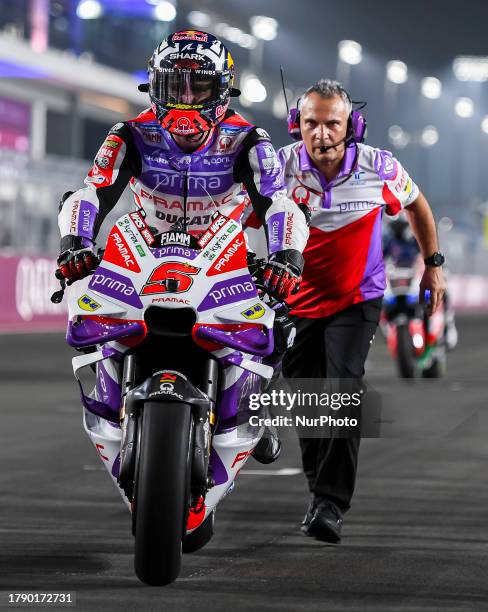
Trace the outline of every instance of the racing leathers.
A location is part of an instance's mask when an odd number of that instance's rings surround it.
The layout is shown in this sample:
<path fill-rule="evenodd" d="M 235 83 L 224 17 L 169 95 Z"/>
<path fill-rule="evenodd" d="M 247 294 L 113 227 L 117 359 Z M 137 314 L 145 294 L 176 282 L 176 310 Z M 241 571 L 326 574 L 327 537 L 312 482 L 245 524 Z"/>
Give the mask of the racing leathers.
<path fill-rule="evenodd" d="M 90 272 L 90 260 L 86 261 L 104 219 L 116 203 L 128 184 L 133 192 L 136 206 L 153 236 L 175 229 L 182 230 L 198 238 L 207 228 L 215 211 L 235 220 L 239 220 L 250 199 L 254 211 L 266 228 L 270 255 L 265 274 L 268 290 L 281 300 L 298 284 L 292 279 L 300 276 L 303 264 L 302 253 L 308 238 L 308 226 L 304 213 L 287 197 L 280 162 L 266 132 L 250 124 L 234 111 L 227 111 L 223 119 L 211 132 L 199 148 L 192 152 L 183 152 L 168 131 L 162 129 L 152 110 L 146 110 L 134 119 L 114 125 L 105 139 L 85 180 L 85 187 L 63 198 L 58 220 L 62 238 L 59 264 L 62 275 L 72 281 L 81 278 Z M 97 365 L 97 398 L 119 404 L 121 364 L 110 358 Z M 265 449 L 256 458 L 261 461 L 272 461 L 279 453 L 279 444 L 271 435 L 272 445 L 264 439 Z M 124 256 L 124 237 L 112 232 L 109 247 L 117 249 Z M 110 385 L 117 390 L 113 400 L 104 390 Z"/>
<path fill-rule="evenodd" d="M 266 132 L 250 124 L 238 114 L 230 110 L 198 149 L 190 153 L 182 151 L 167 131 L 162 129 L 152 111 L 148 109 L 132 120 L 116 124 L 106 137 L 85 180 L 85 187 L 67 196 L 61 204 L 58 221 L 61 234 L 60 270 L 65 277 L 75 280 L 89 273 L 91 267 L 84 265 L 104 218 L 115 205 L 128 183 L 134 195 L 136 209 L 142 212 L 146 223 L 156 235 L 177 227 L 197 237 L 208 227 L 212 214 L 217 210 L 227 217 L 239 219 L 246 205 L 246 198 L 242 196 L 242 188 L 246 189 L 254 210 L 267 230 L 270 258 L 268 270 L 278 269 L 285 281 L 274 284 L 291 291 L 297 283 L 290 282 L 289 276 L 300 276 L 302 260 L 301 255 L 308 238 L 308 229 L 304 213 L 287 197 L 279 160 Z"/>
<path fill-rule="evenodd" d="M 414 264 L 420 253 L 420 249 L 415 237 L 412 236 L 406 239 L 399 239 L 394 236 L 390 236 L 383 244 L 383 254 L 384 258 L 391 258 L 392 262 L 398 267 L 413 267 Z"/>

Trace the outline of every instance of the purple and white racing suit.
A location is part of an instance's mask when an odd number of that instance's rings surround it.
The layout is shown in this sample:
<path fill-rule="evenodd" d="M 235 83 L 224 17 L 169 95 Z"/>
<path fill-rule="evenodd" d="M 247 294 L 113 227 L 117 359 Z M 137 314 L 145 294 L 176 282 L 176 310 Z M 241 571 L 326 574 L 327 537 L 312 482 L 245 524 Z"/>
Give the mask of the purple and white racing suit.
<path fill-rule="evenodd" d="M 159 232 L 168 231 L 173 224 L 182 221 L 185 207 L 187 231 L 197 236 L 203 232 L 209 224 L 212 213 L 217 209 L 223 214 L 236 219 L 240 217 L 248 201 L 242 191 L 245 187 L 254 210 L 266 229 L 271 252 L 292 249 L 302 252 L 309 236 L 304 213 L 287 196 L 280 162 L 266 132 L 250 124 L 234 111 L 229 111 L 204 144 L 192 153 L 183 152 L 168 132 L 162 129 L 151 110 L 146 110 L 134 119 L 115 125 L 106 137 L 85 180 L 85 186 L 69 196 L 62 205 L 58 220 L 62 238 L 61 251 L 72 246 L 74 237 L 78 237 L 80 247 L 91 247 L 105 217 L 115 205 L 128 183 L 133 191 L 137 209 L 144 211 L 146 223 Z"/>
<path fill-rule="evenodd" d="M 152 111 L 148 109 L 134 119 L 114 126 L 105 139 L 85 180 L 85 186 L 67 197 L 61 205 L 58 221 L 61 234 L 61 252 L 73 248 L 92 248 L 103 220 L 114 206 L 129 183 L 135 198 L 136 209 L 143 211 L 147 225 L 158 233 L 167 231 L 177 222 L 182 223 L 185 208 L 187 231 L 197 237 L 209 226 L 212 213 L 217 209 L 229 218 L 240 219 L 250 199 L 253 208 L 266 230 L 270 252 L 293 249 L 302 252 L 308 239 L 308 229 L 304 213 L 287 196 L 281 165 L 266 132 L 253 126 L 233 111 L 229 111 L 204 144 L 192 153 L 182 152 L 169 133 L 161 128 Z M 120 403 L 121 363 L 111 358 L 97 365 L 97 398 L 117 409 Z"/>

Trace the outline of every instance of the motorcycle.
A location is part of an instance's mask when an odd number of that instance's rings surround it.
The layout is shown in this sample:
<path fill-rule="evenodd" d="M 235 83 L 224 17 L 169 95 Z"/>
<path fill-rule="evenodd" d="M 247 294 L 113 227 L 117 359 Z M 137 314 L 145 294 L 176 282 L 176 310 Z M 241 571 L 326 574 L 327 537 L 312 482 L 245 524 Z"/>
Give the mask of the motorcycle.
<path fill-rule="evenodd" d="M 403 267 L 388 263 L 386 268 L 387 284 L 383 302 L 383 308 L 380 320 L 380 327 L 385 337 L 390 355 L 395 360 L 399 376 L 403 378 L 412 378 L 420 376 L 424 378 L 438 378 L 444 375 L 446 368 L 445 316 L 443 303 L 430 318 L 427 314 L 424 304 L 419 303 L 419 287 L 421 275 L 421 265 Z"/>
<path fill-rule="evenodd" d="M 140 211 L 122 216 L 112 227 L 103 255 L 95 272 L 67 289 L 69 314 L 67 343 L 84 354 L 72 358 L 73 370 L 81 391 L 84 428 L 132 515 L 132 532 L 135 538 L 135 574 L 147 585 L 167 585 L 177 578 L 181 569 L 181 554 L 198 550 L 212 538 L 217 504 L 233 489 L 235 478 L 253 451 L 264 429 L 250 426 L 248 397 L 273 377 L 275 348 L 274 326 L 287 306 L 260 293 L 248 263 L 245 237 L 239 221 L 216 212 L 199 240 L 184 231 L 174 230 L 159 235 L 157 243 Z M 96 386 L 87 395 L 79 371 L 90 367 L 96 371 Z M 52 299 L 61 300 L 66 286 L 61 279 L 62 288 Z"/>

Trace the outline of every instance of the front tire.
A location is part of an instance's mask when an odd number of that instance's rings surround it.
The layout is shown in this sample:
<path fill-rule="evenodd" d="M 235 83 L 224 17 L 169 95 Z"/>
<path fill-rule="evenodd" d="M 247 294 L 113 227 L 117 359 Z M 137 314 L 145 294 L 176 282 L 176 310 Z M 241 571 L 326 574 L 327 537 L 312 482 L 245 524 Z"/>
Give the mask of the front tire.
<path fill-rule="evenodd" d="M 162 586 L 173 582 L 180 574 L 182 541 L 185 528 L 189 502 L 187 485 L 189 476 L 189 449 L 191 433 L 191 412 L 189 404 L 174 402 L 160 403 L 147 401 L 142 412 L 142 428 L 134 505 L 135 519 L 135 573 L 141 581 L 152 586 Z"/>
<path fill-rule="evenodd" d="M 445 352 L 442 352 L 434 357 L 431 365 L 427 368 L 422 371 L 422 378 L 441 378 L 445 375 L 446 371 L 446 357 Z"/>
<path fill-rule="evenodd" d="M 401 378 L 413 378 L 415 375 L 415 368 L 413 350 L 413 344 L 408 325 L 404 324 L 397 326 L 396 332 L 397 334 L 397 365 L 399 374 Z"/>

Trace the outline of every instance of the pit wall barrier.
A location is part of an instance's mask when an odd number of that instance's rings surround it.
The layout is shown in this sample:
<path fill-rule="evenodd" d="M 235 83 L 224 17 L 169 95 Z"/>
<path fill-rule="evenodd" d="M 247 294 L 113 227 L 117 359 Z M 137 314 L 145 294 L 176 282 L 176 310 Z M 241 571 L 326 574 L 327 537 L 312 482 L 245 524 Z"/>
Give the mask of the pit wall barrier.
<path fill-rule="evenodd" d="M 56 331 L 62 331 L 66 328 L 67 314 L 66 301 L 54 305 L 50 300 L 51 295 L 61 287 L 55 278 L 56 260 L 47 258 L 24 256 L 0 256 L 0 333 L 10 333 Z M 449 279 L 449 294 L 453 305 L 457 313 L 488 313 L 488 277 L 473 275 L 452 275 Z"/>
<path fill-rule="evenodd" d="M 38 332 L 62 330 L 66 329 L 67 315 L 67 306 L 65 300 L 60 304 L 53 304 L 50 299 L 52 293 L 60 289 L 59 281 L 54 277 L 54 272 L 57 266 L 55 259 L 21 256 L 0 256 L 0 333 Z"/>

